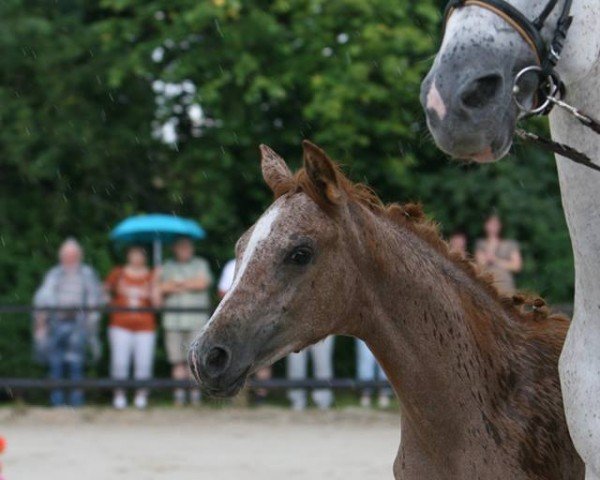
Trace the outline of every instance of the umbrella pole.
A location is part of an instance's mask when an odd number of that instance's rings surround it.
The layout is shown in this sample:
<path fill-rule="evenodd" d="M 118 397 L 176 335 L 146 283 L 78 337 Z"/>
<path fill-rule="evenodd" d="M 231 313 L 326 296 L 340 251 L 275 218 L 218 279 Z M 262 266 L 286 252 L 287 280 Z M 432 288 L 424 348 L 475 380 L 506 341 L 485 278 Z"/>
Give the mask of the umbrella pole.
<path fill-rule="evenodd" d="M 159 239 L 158 237 L 154 239 L 153 244 L 153 259 L 154 267 L 159 267 L 162 263 L 162 247 L 160 237 Z"/>

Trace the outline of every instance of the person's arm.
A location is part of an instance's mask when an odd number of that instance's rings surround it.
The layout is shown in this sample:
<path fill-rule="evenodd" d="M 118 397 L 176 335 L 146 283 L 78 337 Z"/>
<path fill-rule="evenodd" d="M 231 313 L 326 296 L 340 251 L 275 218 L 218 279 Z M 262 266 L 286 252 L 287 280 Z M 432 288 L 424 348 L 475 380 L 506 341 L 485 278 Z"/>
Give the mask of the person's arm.
<path fill-rule="evenodd" d="M 34 331 L 36 335 L 46 334 L 48 323 L 48 316 L 47 312 L 39 311 L 34 313 Z"/>
<path fill-rule="evenodd" d="M 489 255 L 482 240 L 479 240 L 476 245 L 475 256 L 476 263 L 480 266 L 484 267 L 488 266 L 489 262 Z"/>
<path fill-rule="evenodd" d="M 55 291 L 56 279 L 55 269 L 52 269 L 45 275 L 41 285 L 34 294 L 33 304 L 35 308 L 50 307 L 55 306 L 55 300 L 53 297 Z M 36 310 L 33 316 L 34 320 L 34 329 L 36 333 L 40 333 L 46 331 L 49 316 L 48 312 L 43 310 Z"/>
<path fill-rule="evenodd" d="M 34 338 L 36 341 L 44 339 L 47 337 L 49 326 L 49 316 L 48 312 L 44 311 L 34 311 L 33 316 L 33 330 Z M 39 288 L 35 295 L 34 300 L 34 306 L 37 307 L 41 306 L 39 303 L 39 294 L 43 292 Z"/>
<path fill-rule="evenodd" d="M 198 276 L 185 280 L 182 284 L 183 289 L 187 291 L 201 291 L 205 290 L 210 287 L 211 282 L 209 277 L 203 272 L 198 275 Z"/>
<path fill-rule="evenodd" d="M 153 307 L 161 307 L 162 303 L 162 292 L 160 286 L 160 281 L 161 271 L 160 267 L 152 272 L 150 284 L 150 300 Z"/>
<path fill-rule="evenodd" d="M 512 252 L 508 260 L 505 260 L 497 258 L 496 257 L 495 264 L 501 268 L 513 273 L 517 273 L 521 271 L 522 267 L 522 257 L 519 249 L 515 248 Z"/>
<path fill-rule="evenodd" d="M 58 272 L 56 268 L 52 268 L 45 276 L 40 286 L 35 293 L 34 296 L 33 302 L 36 307 L 50 307 L 55 306 L 56 300 L 55 296 Z"/>
<path fill-rule="evenodd" d="M 179 280 L 174 280 L 169 278 L 169 274 L 170 268 L 168 264 L 165 264 L 160 270 L 158 277 L 158 287 L 161 298 L 176 293 L 180 293 L 182 290 L 182 282 Z"/>
<path fill-rule="evenodd" d="M 175 293 L 179 293 L 185 290 L 183 286 L 184 282 L 177 280 L 169 280 L 167 281 L 161 282 L 159 288 L 162 295 L 169 295 Z"/>
<path fill-rule="evenodd" d="M 208 263 L 204 260 L 197 260 L 199 264 L 198 270 L 198 274 L 192 278 L 186 279 L 183 283 L 183 288 L 187 291 L 203 291 L 207 289 L 211 286 L 212 282 L 212 275 Z"/>

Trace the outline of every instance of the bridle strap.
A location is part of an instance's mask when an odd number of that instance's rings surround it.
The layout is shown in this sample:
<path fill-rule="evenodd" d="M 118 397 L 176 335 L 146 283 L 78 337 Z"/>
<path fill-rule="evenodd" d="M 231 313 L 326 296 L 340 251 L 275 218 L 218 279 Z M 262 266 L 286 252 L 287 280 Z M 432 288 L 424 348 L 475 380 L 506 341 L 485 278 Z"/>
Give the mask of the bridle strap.
<path fill-rule="evenodd" d="M 558 0 L 549 0 L 537 18 L 531 21 L 521 12 L 505 0 L 449 0 L 444 15 L 444 34 L 447 23 L 455 10 L 467 6 L 476 6 L 492 12 L 503 20 L 515 30 L 529 46 L 534 53 L 537 64 L 540 68 L 542 79 L 552 77 L 558 87 L 558 92 L 564 96 L 565 88 L 558 75 L 554 70 L 560 57 L 572 19 L 570 15 L 572 0 L 564 0 L 564 4 L 555 26 L 551 40 L 547 45 L 541 34 L 541 30 L 558 3 Z M 542 105 L 549 94 L 543 90 L 541 82 L 536 94 L 538 102 Z M 549 103 L 548 108 L 538 113 L 544 115 L 549 113 L 553 104 Z"/>
<path fill-rule="evenodd" d="M 556 25 L 544 63 L 542 67 L 545 73 L 552 73 L 560 58 L 561 53 L 565 43 L 568 31 L 571 25 L 573 18 L 570 14 L 572 0 L 565 0 L 563 9 L 557 21 Z M 556 0 L 550 3 L 556 4 Z"/>
<path fill-rule="evenodd" d="M 546 43 L 541 36 L 541 32 L 546 22 L 558 4 L 558 0 L 549 0 L 538 17 L 531 21 L 518 10 L 504 0 L 450 0 L 445 10 L 443 27 L 444 33 L 449 20 L 456 9 L 467 6 L 477 6 L 492 12 L 501 18 L 517 32 L 530 47 L 534 53 L 537 61 L 537 66 L 529 66 L 521 70 L 516 78 L 513 92 L 518 91 L 518 79 L 525 73 L 531 71 L 538 71 L 541 75 L 540 82 L 535 94 L 541 105 L 534 109 L 527 110 L 515 99 L 520 110 L 529 115 L 537 114 L 544 115 L 548 114 L 554 105 L 567 110 L 576 117 L 581 124 L 600 135 L 600 121 L 586 114 L 561 100 L 565 95 L 565 87 L 555 69 L 560 57 L 573 18 L 570 14 L 572 0 L 564 0 L 564 5 L 555 25 L 550 42 Z M 522 139 L 526 140 L 587 167 L 600 171 L 600 165 L 595 164 L 588 156 L 567 145 L 518 129 L 514 132 Z M 551 91 L 546 91 L 549 85 Z"/>
<path fill-rule="evenodd" d="M 545 43 L 538 29 L 518 10 L 504 0 L 452 0 L 448 3 L 444 17 L 444 26 L 446 25 L 450 17 L 456 9 L 467 6 L 477 6 L 492 12 L 503 19 L 505 22 L 515 29 L 536 55 L 538 65 L 542 65 L 546 50 Z M 554 3 L 558 0 L 553 0 Z"/>
<path fill-rule="evenodd" d="M 532 23 L 536 29 L 541 30 L 543 27 L 547 19 L 552 12 L 556 6 L 559 0 L 550 0 L 546 5 L 543 10 L 540 14 Z"/>

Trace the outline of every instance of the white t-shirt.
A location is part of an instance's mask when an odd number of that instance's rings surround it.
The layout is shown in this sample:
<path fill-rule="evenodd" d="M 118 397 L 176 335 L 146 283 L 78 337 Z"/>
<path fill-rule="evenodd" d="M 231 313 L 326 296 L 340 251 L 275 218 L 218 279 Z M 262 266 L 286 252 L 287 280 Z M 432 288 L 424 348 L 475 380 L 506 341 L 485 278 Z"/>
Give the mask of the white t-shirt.
<path fill-rule="evenodd" d="M 228 261 L 224 267 L 218 284 L 218 289 L 220 293 L 226 293 L 231 287 L 233 283 L 234 279 L 236 262 L 234 258 L 233 260 Z"/>

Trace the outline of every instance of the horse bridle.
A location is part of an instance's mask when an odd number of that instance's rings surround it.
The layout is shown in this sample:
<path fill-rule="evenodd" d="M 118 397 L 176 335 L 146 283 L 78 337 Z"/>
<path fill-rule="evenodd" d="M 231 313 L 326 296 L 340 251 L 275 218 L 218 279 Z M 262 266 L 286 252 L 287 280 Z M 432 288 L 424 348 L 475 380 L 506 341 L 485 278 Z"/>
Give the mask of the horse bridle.
<path fill-rule="evenodd" d="M 448 3 L 444 16 L 444 27 L 451 16 L 457 9 L 467 6 L 476 6 L 490 11 L 500 17 L 516 31 L 529 46 L 535 55 L 537 64 L 527 67 L 517 74 L 516 81 L 521 79 L 527 72 L 537 72 L 541 80 L 536 91 L 537 103 L 529 110 L 519 103 L 519 108 L 528 114 L 548 114 L 554 105 L 547 97 L 564 94 L 564 86 L 555 70 L 557 64 L 560 58 L 572 19 L 570 13 L 572 0 L 566 0 L 556 24 L 551 41 L 547 45 L 543 38 L 541 32 L 550 16 L 558 4 L 558 0 L 549 0 L 537 18 L 530 20 L 520 11 L 504 0 L 452 0 Z"/>
<path fill-rule="evenodd" d="M 504 0 L 449 0 L 444 15 L 444 31 L 449 19 L 456 10 L 468 6 L 477 6 L 492 12 L 501 18 L 519 34 L 535 54 L 537 64 L 523 68 L 516 76 L 513 91 L 513 98 L 523 116 L 540 115 L 548 115 L 555 105 L 566 110 L 585 126 L 600 134 L 600 122 L 589 115 L 563 101 L 566 91 L 565 87 L 555 69 L 561 55 L 567 35 L 573 19 L 571 12 L 572 0 L 565 0 L 560 14 L 557 20 L 550 42 L 546 43 L 542 36 L 541 32 L 560 0 L 549 0 L 539 15 L 533 20 L 528 19 L 522 12 Z M 553 152 L 594 169 L 600 171 L 600 166 L 595 164 L 588 156 L 568 146 L 517 128 L 515 133 L 521 138 L 534 143 Z M 539 76 L 538 86 L 535 92 L 535 100 L 532 107 L 527 107 L 520 102 L 517 95 L 520 91 L 520 81 L 526 74 L 534 72 Z"/>

